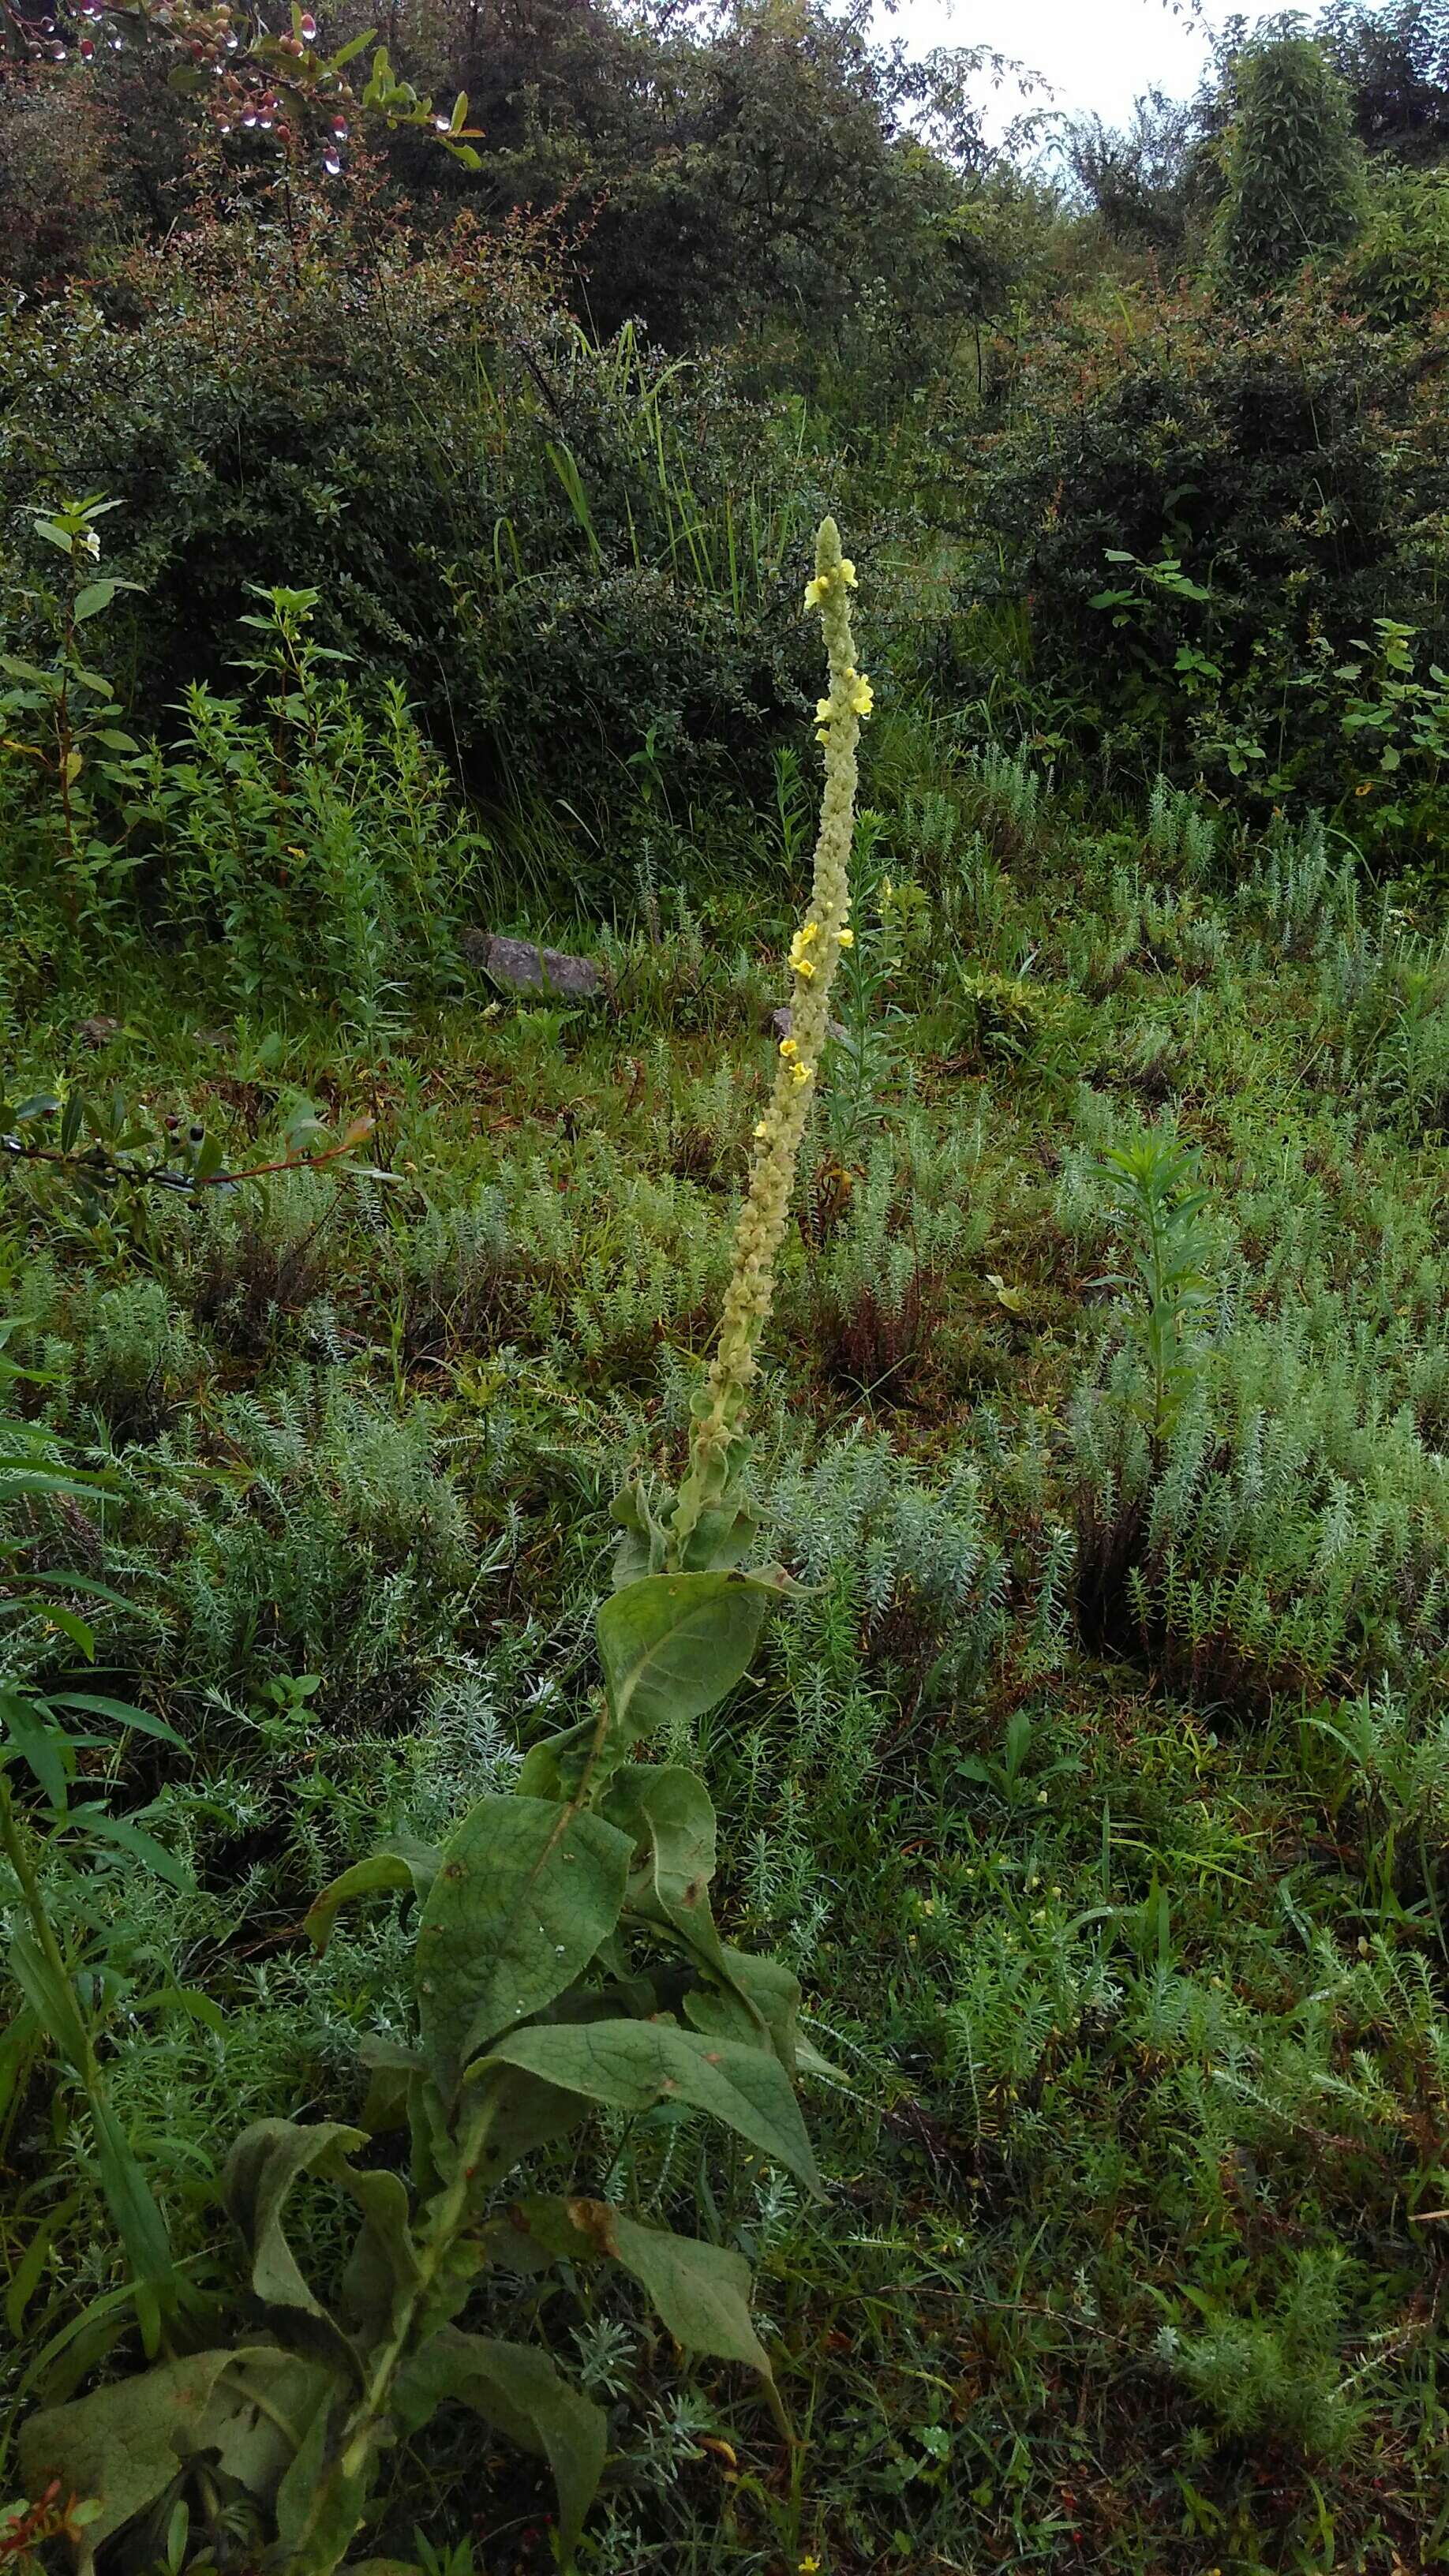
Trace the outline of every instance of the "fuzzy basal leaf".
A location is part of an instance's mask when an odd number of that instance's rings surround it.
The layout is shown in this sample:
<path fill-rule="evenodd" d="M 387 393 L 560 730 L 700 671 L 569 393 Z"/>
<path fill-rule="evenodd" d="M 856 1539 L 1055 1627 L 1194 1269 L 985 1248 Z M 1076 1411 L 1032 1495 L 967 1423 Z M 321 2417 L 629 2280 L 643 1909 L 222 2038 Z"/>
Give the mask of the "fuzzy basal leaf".
<path fill-rule="evenodd" d="M 425 2423 L 443 2402 L 467 2406 L 520 2447 L 547 2456 L 560 2499 L 559 2544 L 562 2564 L 571 2565 L 584 2517 L 597 2487 L 606 2452 L 606 2420 L 601 2410 L 564 2380 L 548 2354 L 537 2346 L 489 2339 L 446 2327 L 430 2338 L 399 2378 L 396 2410 L 399 2422 L 410 2429 Z"/>
<path fill-rule="evenodd" d="M 162 2365 L 139 2376 L 103 2387 L 89 2397 L 36 2414 L 20 2430 L 20 2472 L 27 2493 L 40 2496 L 56 2478 L 65 2491 L 98 2501 L 102 2511 L 85 2533 L 89 2552 L 94 2552 L 164 2493 L 185 2459 L 198 2449 L 214 2389 L 234 2357 L 230 2351 L 209 2351 Z"/>
<path fill-rule="evenodd" d="M 30 2495 L 41 2495 L 55 2478 L 66 2492 L 99 2502 L 100 2513 L 85 2529 L 84 2570 L 95 2552 L 165 2494 L 188 2460 L 200 2454 L 216 2461 L 253 2494 L 264 2498 L 274 2492 L 291 2453 L 278 2419 L 302 2426 L 325 2397 L 331 2381 L 323 2368 L 265 2346 L 204 2352 L 160 2365 L 138 2376 L 105 2385 L 86 2398 L 39 2413 L 26 2422 L 19 2436 L 20 2475 Z"/>
<path fill-rule="evenodd" d="M 785 2166 L 814 2193 L 822 2188 L 790 2080 L 775 2055 L 666 2024 L 613 2021 L 580 2026 L 558 2026 L 521 2031 L 497 2045 L 488 2066 L 515 2065 L 606 2107 L 640 2113 L 670 2102 L 711 2113 L 745 2137 L 767 2157 Z"/>
<path fill-rule="evenodd" d="M 745 2258 L 732 2250 L 643 2225 L 609 2203 L 597 2199 L 542 2197 L 516 2204 L 511 2217 L 519 2244 L 575 2260 L 606 2258 L 616 2261 L 639 2281 L 668 2331 L 682 2348 L 748 2366 L 772 2382 L 771 2366 L 750 2317 L 751 2272 Z"/>
<path fill-rule="evenodd" d="M 224 2205 L 247 2245 L 251 2261 L 251 2285 L 275 2332 L 308 2352 L 320 2355 L 345 2372 L 355 2372 L 358 2366 L 347 2340 L 315 2296 L 295 2260 L 285 2232 L 285 2204 L 296 2182 L 307 2174 L 344 2171 L 347 2151 L 367 2145 L 364 2131 L 335 2123 L 301 2124 L 285 2120 L 255 2122 L 238 2139 L 227 2162 L 223 2183 Z"/>
<path fill-rule="evenodd" d="M 315 1899 L 305 1919 L 305 1927 L 319 1954 L 325 1951 L 341 1907 L 353 1900 L 383 1890 L 411 1890 L 420 1903 L 425 1900 L 439 1867 L 441 1856 L 436 1848 L 397 1839 L 346 1870 Z"/>
<path fill-rule="evenodd" d="M 632 1848 L 628 1836 L 592 1814 L 567 1812 L 546 1799 L 497 1795 L 479 1801 L 450 1837 L 419 1928 L 415 1972 L 424 2048 L 441 2091 L 451 2094 L 463 2066 L 498 2034 L 544 2009 L 580 1975 L 617 1921 L 623 1903 Z"/>
<path fill-rule="evenodd" d="M 667 1721 L 686 1723 L 713 1707 L 742 1678 L 756 1651 L 767 1610 L 780 1599 L 784 1580 L 773 1570 L 750 1575 L 721 1571 L 646 1576 L 613 1594 L 598 1610 L 596 1629 L 614 1723 L 621 1737 L 633 1742 L 651 1736 Z"/>

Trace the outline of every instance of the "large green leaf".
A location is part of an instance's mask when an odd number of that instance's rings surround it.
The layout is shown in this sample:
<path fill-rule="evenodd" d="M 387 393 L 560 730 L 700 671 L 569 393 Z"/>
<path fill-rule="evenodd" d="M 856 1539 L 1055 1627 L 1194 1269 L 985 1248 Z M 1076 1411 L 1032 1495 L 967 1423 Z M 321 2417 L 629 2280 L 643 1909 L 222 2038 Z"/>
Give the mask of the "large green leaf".
<path fill-rule="evenodd" d="M 279 2564 L 292 2576 L 329 2576 L 340 2565 L 361 2523 L 375 2462 L 371 2449 L 355 2460 L 344 2459 L 339 2452 L 339 2406 L 330 2394 L 312 2415 L 299 2448 L 279 2488 L 276 2500 L 276 2524 L 281 2553 Z"/>
<path fill-rule="evenodd" d="M 22 2426 L 19 2438 L 19 2466 L 26 2493 L 38 2497 L 58 2478 L 64 2491 L 98 2502 L 102 2511 L 86 2532 L 88 2546 L 93 2551 L 164 2494 L 193 2448 L 214 2388 L 233 2356 L 213 2350 L 114 2383 L 75 2403 L 44 2410 Z"/>
<path fill-rule="evenodd" d="M 437 1848 L 398 1838 L 340 1874 L 314 1901 L 305 1919 L 305 1927 L 319 1954 L 325 1951 L 341 1907 L 360 1897 L 385 1889 L 410 1889 L 421 1903 L 426 1899 L 442 1860 Z"/>
<path fill-rule="evenodd" d="M 252 2288 L 278 2338 L 355 2376 L 358 2360 L 345 2336 L 316 2298 L 294 2258 L 284 2228 L 286 2202 L 295 2184 L 305 2175 L 324 2174 L 343 2179 L 347 2151 L 367 2144 L 365 2132 L 336 2122 L 305 2124 L 272 2118 L 250 2125 L 235 2142 L 224 2169 L 222 2194 L 226 2208 L 249 2250 Z"/>
<path fill-rule="evenodd" d="M 766 2038 L 793 2080 L 801 2063 L 797 2026 L 801 1988 L 793 1973 L 778 1961 L 721 1945 L 714 1967 L 717 1983 L 699 1983 L 683 2000 L 683 2012 L 693 2028 L 711 2035 L 758 2045 Z"/>
<path fill-rule="evenodd" d="M 709 1887 L 717 1864 L 715 1812 L 703 1782 L 694 1772 L 676 1765 L 627 1765 L 612 1781 L 600 1811 L 645 1853 L 644 1887 L 630 1884 L 631 1902 L 647 1894 L 660 1920 L 673 1926 L 692 1947 L 702 1923 L 714 1934 L 709 1912 Z"/>
<path fill-rule="evenodd" d="M 704 1783 L 692 1772 L 679 1766 L 639 1764 L 625 1766 L 611 1783 L 599 1811 L 629 1836 L 641 1858 L 630 1878 L 628 1901 L 631 1912 L 677 1935 L 692 1957 L 724 1977 L 724 1954 L 710 1909 L 709 1888 L 716 1864 L 716 1819 Z"/>
<path fill-rule="evenodd" d="M 751 2273 L 744 2257 L 729 2249 L 679 2237 L 671 2231 L 646 2227 L 601 2202 L 576 2202 L 572 2208 L 578 2226 L 599 2236 L 601 2246 L 637 2278 L 669 2331 L 682 2347 L 749 2366 L 767 2380 L 773 2378 L 769 2360 L 754 2330 L 749 2308 Z"/>
<path fill-rule="evenodd" d="M 406 2431 L 419 2428 L 444 2401 L 465 2405 L 522 2448 L 547 2456 L 558 2492 L 560 2509 L 559 2544 L 563 2566 L 571 2565 L 586 2513 L 596 2491 L 606 2452 L 606 2420 L 601 2410 L 563 2379 L 549 2355 L 539 2347 L 480 2337 L 449 2328 L 440 2330 L 409 2363 L 397 2383 L 395 2414 Z"/>
<path fill-rule="evenodd" d="M 619 1590 L 639 1579 L 664 1572 L 667 1553 L 667 1531 L 654 1515 L 646 1486 L 638 1479 L 615 1496 L 610 1507 L 610 1516 L 622 1533 L 616 1544 L 613 1563 L 613 1587 Z"/>
<path fill-rule="evenodd" d="M 587 2115 L 587 2104 L 576 2091 L 563 2088 L 525 2070 L 488 2059 L 470 2069 L 469 2089 L 480 2108 L 486 2097 L 492 2106 L 485 2147 L 476 2165 L 479 2193 L 498 2184 L 524 2157 L 570 2133 Z"/>
<path fill-rule="evenodd" d="M 592 1814 L 564 1811 L 548 1800 L 495 1794 L 478 1801 L 449 1838 L 439 1873 L 425 1902 L 416 1945 L 415 1973 L 424 2048 L 441 2091 L 451 2094 L 464 2064 L 502 2030 L 542 2010 L 583 1972 L 617 1921 L 624 1899 L 631 1848 L 628 1837 Z"/>
<path fill-rule="evenodd" d="M 716 1704 L 744 1674 L 754 1656 L 767 1610 L 780 1599 L 783 1579 L 774 1571 L 746 1576 L 730 1570 L 645 1576 L 616 1592 L 600 1606 L 595 1627 L 615 1724 L 621 1738 L 633 1742 L 650 1736 L 668 1721 L 688 1722 Z"/>
<path fill-rule="evenodd" d="M 338 2176 L 363 2213 L 363 2222 L 343 2275 L 342 2294 L 349 2318 L 354 2321 L 364 2343 L 380 2340 L 389 2330 L 400 2301 L 420 2285 L 421 2273 L 410 2224 L 410 2192 L 401 2177 L 391 2171 L 346 2167 Z"/>
<path fill-rule="evenodd" d="M 260 2346 L 233 2354 L 232 2364 L 217 2384 L 202 2430 L 208 2459 L 262 2502 L 272 2501 L 295 2458 L 310 2422 L 335 2391 L 338 2383 L 324 2365 L 275 2348 Z"/>
<path fill-rule="evenodd" d="M 697 1524 L 682 1545 L 683 1569 L 720 1569 L 736 1567 L 754 1544 L 761 1528 L 758 1516 L 749 1506 L 732 1499 L 728 1491 L 723 1504 L 702 1509 Z"/>
<path fill-rule="evenodd" d="M 639 2281 L 665 2326 L 681 2347 L 750 2367 L 773 2385 L 770 2361 L 755 2332 L 750 2313 L 751 2272 L 743 2256 L 730 2250 L 643 2225 L 606 2202 L 585 2198 L 530 2198 L 511 2207 L 510 2218 L 521 2245 L 533 2241 L 557 2256 L 615 2259 Z"/>
<path fill-rule="evenodd" d="M 365 2033 L 359 2047 L 359 2060 L 369 2077 L 368 2090 L 358 2119 L 373 2139 L 409 2125 L 413 2081 L 425 2076 L 425 2064 L 419 2053 L 381 2033 Z"/>
<path fill-rule="evenodd" d="M 628 1749 L 618 1738 L 602 1701 L 597 1714 L 539 1741 L 528 1750 L 516 1784 L 516 1794 L 546 1799 L 560 1805 L 581 1799 L 586 1785 L 595 1796 Z"/>
<path fill-rule="evenodd" d="M 523 2030 L 497 2044 L 487 2065 L 515 2065 L 602 2105 L 636 2113 L 670 2101 L 713 2114 L 751 2141 L 765 2156 L 784 2165 L 816 2193 L 822 2188 L 791 2083 L 775 2055 L 666 2024 L 619 2021 Z"/>
<path fill-rule="evenodd" d="M 709 1886 L 716 1864 L 715 1816 L 708 1794 L 697 1775 L 682 1767 L 643 1764 L 624 1767 L 610 1786 L 601 1812 L 632 1837 L 645 1858 L 630 1879 L 629 1900 L 632 1911 L 674 1932 L 710 1980 L 683 1999 L 686 2016 L 697 2029 L 747 2044 L 772 2045 L 792 2079 L 795 2072 L 795 2019 L 799 2002 L 799 1984 L 789 1971 L 772 1960 L 757 1958 L 722 1945 L 710 1911 Z"/>

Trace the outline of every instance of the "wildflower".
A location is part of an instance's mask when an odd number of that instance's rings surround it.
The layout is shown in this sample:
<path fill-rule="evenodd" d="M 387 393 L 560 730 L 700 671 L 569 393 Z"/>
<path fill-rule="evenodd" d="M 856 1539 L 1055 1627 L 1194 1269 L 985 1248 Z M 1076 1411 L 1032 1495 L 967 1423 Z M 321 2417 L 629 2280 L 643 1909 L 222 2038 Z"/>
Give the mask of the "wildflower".
<path fill-rule="evenodd" d="M 852 691 L 850 702 L 853 711 L 859 718 L 867 717 L 873 710 L 873 689 L 868 677 L 862 677 L 857 680 Z"/>
<path fill-rule="evenodd" d="M 780 1064 L 767 1118 L 756 1127 L 756 1152 L 736 1235 L 732 1276 L 724 1300 L 718 1344 L 707 1378 L 695 1398 L 690 1460 L 673 1516 L 672 1539 L 677 1563 L 704 1511 L 720 1501 L 738 1464 L 740 1431 L 760 1336 L 772 1308 L 775 1261 L 784 1238 L 797 1159 L 813 1094 L 814 1073 L 828 1033 L 830 984 L 841 950 L 848 945 L 849 865 L 853 832 L 858 725 L 866 709 L 857 702 L 864 687 L 855 670 L 848 592 L 857 585 L 854 566 L 841 556 L 838 528 L 827 518 L 818 535 L 815 574 L 806 588 L 806 606 L 820 612 L 829 663 L 830 693 L 817 704 L 818 736 L 825 748 L 823 797 L 811 896 L 806 919 L 790 950 L 796 973 L 792 1034 L 780 1042 Z"/>
<path fill-rule="evenodd" d="M 799 2576 L 819 2576 L 822 2563 L 818 2557 L 812 2554 L 801 2558 L 798 2562 Z"/>
<path fill-rule="evenodd" d="M 849 927 L 839 930 L 835 935 L 838 946 L 843 950 L 852 949 L 855 943 L 854 933 Z"/>
<path fill-rule="evenodd" d="M 789 953 L 789 963 L 794 974 L 809 981 L 816 973 L 816 963 L 807 953 L 810 946 L 818 937 L 819 925 L 811 920 L 795 933 Z"/>

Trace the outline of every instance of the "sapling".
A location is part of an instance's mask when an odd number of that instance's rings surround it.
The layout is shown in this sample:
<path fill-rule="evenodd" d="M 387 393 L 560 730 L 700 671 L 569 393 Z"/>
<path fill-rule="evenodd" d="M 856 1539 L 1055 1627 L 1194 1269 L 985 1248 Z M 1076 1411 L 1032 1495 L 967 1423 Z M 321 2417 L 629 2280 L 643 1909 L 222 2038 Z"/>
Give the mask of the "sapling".
<path fill-rule="evenodd" d="M 396 1889 L 416 1905 L 413 2044 L 372 2043 L 372 2084 L 359 2124 L 266 2119 L 246 2129 L 227 2162 L 223 2197 L 246 2248 L 251 2318 L 235 2341 L 169 2353 L 152 2371 L 36 2416 L 21 2435 L 22 2470 L 34 2495 L 53 2478 L 101 2506 L 78 2544 L 81 2567 L 128 2525 L 166 2514 L 191 2486 L 199 2552 L 222 2515 L 249 2514 L 258 2539 L 248 2563 L 294 2576 L 331 2576 L 353 2549 L 386 2451 L 453 2404 L 548 2460 L 558 2489 L 560 2563 L 569 2566 L 606 2458 L 606 2415 L 562 2374 L 545 2343 L 506 2341 L 460 2322 L 485 2272 L 613 2262 L 634 2276 L 679 2345 L 754 2369 L 785 2435 L 789 2422 L 749 2312 L 750 2271 L 733 2250 L 677 2236 L 587 2193 L 498 2194 L 524 2158 L 580 2129 L 594 2105 L 638 2116 L 667 2105 L 711 2113 L 812 2193 L 820 2187 L 796 2097 L 798 1984 L 785 1967 L 728 1946 L 710 1911 L 716 1821 L 703 1783 L 686 1767 L 636 1756 L 713 1708 L 748 1671 L 768 1612 L 791 1587 L 779 1567 L 745 1568 L 757 1524 L 741 1493 L 747 1404 L 828 1022 L 829 991 L 848 928 L 857 731 L 872 697 L 854 662 L 848 602 L 855 576 L 827 519 L 805 601 L 822 615 L 830 685 L 817 710 L 826 778 L 811 900 L 791 947 L 793 1017 L 756 1143 L 716 1351 L 696 1400 L 687 1468 L 677 1496 L 656 1498 L 637 1485 L 618 1500 L 614 1588 L 595 1619 L 603 1688 L 585 1719 L 531 1748 L 512 1793 L 481 1797 L 437 1850 L 396 1841 L 346 1871 L 314 1904 L 308 1923 L 320 1949 L 344 1904 Z M 286 2233 L 292 2192 L 310 2176 L 353 2201 L 361 2220 L 336 2294 L 325 2304 L 304 2275 Z M 408 2160 L 379 2161 L 374 2141 L 407 2131 Z"/>

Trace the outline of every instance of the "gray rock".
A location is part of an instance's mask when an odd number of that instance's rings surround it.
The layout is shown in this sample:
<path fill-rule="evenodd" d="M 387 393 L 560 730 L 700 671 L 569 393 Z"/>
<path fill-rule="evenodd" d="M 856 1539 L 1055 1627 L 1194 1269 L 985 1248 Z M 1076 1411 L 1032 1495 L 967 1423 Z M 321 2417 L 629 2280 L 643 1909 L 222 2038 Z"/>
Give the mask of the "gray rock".
<path fill-rule="evenodd" d="M 466 934 L 461 944 L 468 962 L 482 970 L 496 984 L 509 991 L 553 993 L 570 999 L 599 998 L 606 988 L 598 962 L 587 957 L 548 949 L 519 938 L 474 931 Z"/>

